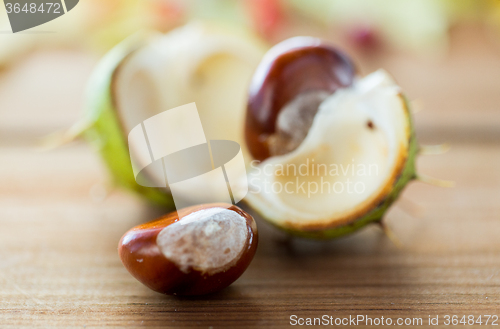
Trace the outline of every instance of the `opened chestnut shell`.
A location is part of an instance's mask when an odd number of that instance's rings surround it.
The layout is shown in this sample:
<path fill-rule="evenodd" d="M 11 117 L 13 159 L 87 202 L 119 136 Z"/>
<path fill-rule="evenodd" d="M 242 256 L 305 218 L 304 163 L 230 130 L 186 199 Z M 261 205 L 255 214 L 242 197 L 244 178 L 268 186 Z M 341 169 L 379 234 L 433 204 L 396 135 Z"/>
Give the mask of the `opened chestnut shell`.
<path fill-rule="evenodd" d="M 241 276 L 251 262 L 256 251 L 258 240 L 256 224 L 251 216 L 236 206 L 227 204 L 207 204 L 185 208 L 177 212 L 173 212 L 158 219 L 136 227 L 127 232 L 120 240 L 118 250 L 122 262 L 129 272 L 138 280 L 153 290 L 164 294 L 183 295 L 202 295 L 218 291 L 228 286 Z"/>

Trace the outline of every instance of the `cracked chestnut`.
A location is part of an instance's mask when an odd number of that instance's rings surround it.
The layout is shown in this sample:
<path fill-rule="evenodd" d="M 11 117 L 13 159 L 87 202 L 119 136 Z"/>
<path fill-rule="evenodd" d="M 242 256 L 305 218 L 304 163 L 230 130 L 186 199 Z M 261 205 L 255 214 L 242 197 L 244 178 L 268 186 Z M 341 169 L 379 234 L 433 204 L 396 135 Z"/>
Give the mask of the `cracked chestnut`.
<path fill-rule="evenodd" d="M 122 262 L 129 272 L 138 280 L 151 289 L 160 293 L 176 295 L 201 295 L 216 292 L 228 286 L 241 276 L 252 260 L 256 250 L 258 240 L 256 223 L 252 217 L 241 209 L 233 205 L 225 204 L 205 204 L 186 208 L 166 215 L 158 219 L 131 229 L 120 240 L 118 250 Z"/>
<path fill-rule="evenodd" d="M 351 86 L 356 74 L 356 68 L 348 56 L 339 50 L 324 43 L 319 39 L 311 37 L 295 37 L 277 44 L 263 58 L 254 75 L 250 86 L 245 128 L 245 140 L 250 152 L 254 159 L 262 161 L 271 156 L 286 154 L 297 148 L 303 140 L 307 134 L 320 104 L 337 90 Z"/>

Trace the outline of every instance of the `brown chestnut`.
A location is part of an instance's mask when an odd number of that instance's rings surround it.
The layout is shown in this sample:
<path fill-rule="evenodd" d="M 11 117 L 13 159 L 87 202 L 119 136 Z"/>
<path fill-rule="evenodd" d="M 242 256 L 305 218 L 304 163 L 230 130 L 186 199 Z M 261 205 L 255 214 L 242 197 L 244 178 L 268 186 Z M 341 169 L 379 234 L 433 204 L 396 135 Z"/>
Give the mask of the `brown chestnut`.
<path fill-rule="evenodd" d="M 129 272 L 138 280 L 153 290 L 164 294 L 183 295 L 201 295 L 218 291 L 228 286 L 241 276 L 251 262 L 256 251 L 258 240 L 256 223 L 252 217 L 237 206 L 226 204 L 207 204 L 185 208 L 129 230 L 120 240 L 118 250 L 122 262 Z"/>
<path fill-rule="evenodd" d="M 340 88 L 349 87 L 353 82 L 356 70 L 354 65 L 347 55 L 315 38 L 311 37 L 296 37 L 284 41 L 273 47 L 264 57 L 254 75 L 250 86 L 245 127 L 245 139 L 251 155 L 258 160 L 263 160 L 270 156 L 289 153 L 294 150 L 300 144 L 307 134 L 320 103 L 328 96 Z"/>

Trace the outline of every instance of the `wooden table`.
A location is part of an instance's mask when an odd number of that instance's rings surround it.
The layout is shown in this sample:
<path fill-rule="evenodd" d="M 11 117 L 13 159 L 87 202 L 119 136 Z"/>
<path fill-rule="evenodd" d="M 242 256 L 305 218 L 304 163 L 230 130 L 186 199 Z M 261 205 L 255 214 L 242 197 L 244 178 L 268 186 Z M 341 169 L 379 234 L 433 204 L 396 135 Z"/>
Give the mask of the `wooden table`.
<path fill-rule="evenodd" d="M 47 51 L 35 54 L 0 76 L 0 327 L 60 326 L 65 327 L 132 326 L 183 327 L 290 326 L 290 317 L 353 316 L 421 318 L 426 325 L 429 316 L 438 316 L 442 326 L 446 315 L 484 315 L 500 315 L 500 54 L 476 28 L 463 28 L 454 32 L 449 58 L 438 61 L 393 54 L 370 60 L 361 58 L 364 73 L 381 66 L 392 72 L 411 97 L 418 99 L 422 111 L 415 115 L 419 137 L 423 143 L 451 142 L 452 150 L 444 155 L 422 157 L 418 163 L 419 171 L 433 176 L 456 181 L 456 187 L 448 190 L 413 182 L 387 216 L 387 222 L 405 246 L 398 248 L 374 225 L 354 235 L 327 243 L 297 240 L 287 243 L 281 234 L 259 219 L 260 243 L 257 255 L 246 273 L 228 289 L 214 295 L 200 298 L 179 298 L 164 296 L 151 291 L 131 277 L 121 264 L 116 250 L 119 237 L 131 227 L 158 216 L 161 212 L 126 192 L 114 190 L 102 201 L 102 188 L 107 176 L 105 168 L 87 144 L 78 142 L 50 152 L 38 152 L 37 140 L 51 131 L 69 126 L 78 117 L 83 97 L 83 87 L 95 60 L 74 51 Z"/>

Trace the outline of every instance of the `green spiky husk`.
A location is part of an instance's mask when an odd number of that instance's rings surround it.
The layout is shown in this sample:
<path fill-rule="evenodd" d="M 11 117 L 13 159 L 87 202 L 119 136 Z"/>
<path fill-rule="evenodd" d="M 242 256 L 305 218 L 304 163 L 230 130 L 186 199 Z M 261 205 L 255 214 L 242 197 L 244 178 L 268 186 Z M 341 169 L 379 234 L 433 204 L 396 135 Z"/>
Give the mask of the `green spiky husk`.
<path fill-rule="evenodd" d="M 410 110 L 409 102 L 405 96 L 400 95 L 404 103 L 408 116 L 410 130 L 409 134 L 408 155 L 402 171 L 395 182 L 391 191 L 382 202 L 363 216 L 348 224 L 323 230 L 300 230 L 288 227 L 278 225 L 264 215 L 262 215 L 267 222 L 280 229 L 294 236 L 317 240 L 323 240 L 337 238 L 353 233 L 371 223 L 376 223 L 381 221 L 385 213 L 392 204 L 396 201 L 400 194 L 408 183 L 416 178 L 416 159 L 419 151 L 419 147 L 417 142 Z"/>
<path fill-rule="evenodd" d="M 159 189 L 140 186 L 135 181 L 127 144 L 127 137 L 122 128 L 113 102 L 112 83 L 114 73 L 127 56 L 146 43 L 149 35 L 143 34 L 138 34 L 124 41 L 109 52 L 98 64 L 89 82 L 87 93 L 88 102 L 86 108 L 84 120 L 86 124 L 82 125 L 87 127 L 83 134 L 98 150 L 111 173 L 115 183 L 144 197 L 155 204 L 174 209 L 174 203 L 172 197 Z"/>

